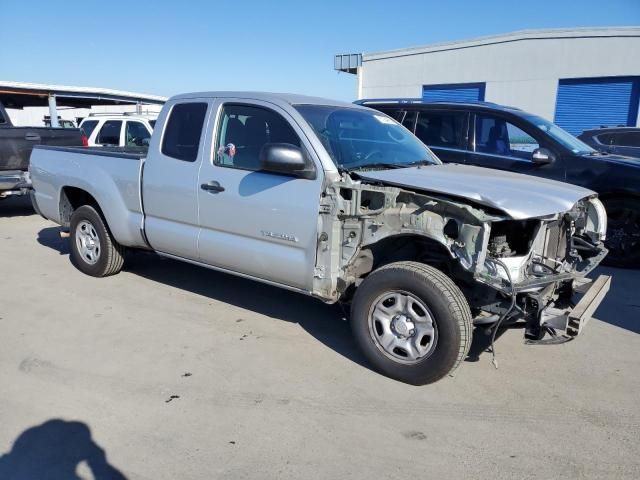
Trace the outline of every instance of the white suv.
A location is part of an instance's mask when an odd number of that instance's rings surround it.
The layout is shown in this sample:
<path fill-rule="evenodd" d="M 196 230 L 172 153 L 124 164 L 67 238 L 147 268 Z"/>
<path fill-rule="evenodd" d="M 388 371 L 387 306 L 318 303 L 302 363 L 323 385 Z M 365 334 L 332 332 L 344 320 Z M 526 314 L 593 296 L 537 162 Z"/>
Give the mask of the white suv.
<path fill-rule="evenodd" d="M 87 138 L 89 146 L 147 146 L 156 121 L 157 116 L 126 114 L 94 114 L 82 120 L 79 127 Z"/>

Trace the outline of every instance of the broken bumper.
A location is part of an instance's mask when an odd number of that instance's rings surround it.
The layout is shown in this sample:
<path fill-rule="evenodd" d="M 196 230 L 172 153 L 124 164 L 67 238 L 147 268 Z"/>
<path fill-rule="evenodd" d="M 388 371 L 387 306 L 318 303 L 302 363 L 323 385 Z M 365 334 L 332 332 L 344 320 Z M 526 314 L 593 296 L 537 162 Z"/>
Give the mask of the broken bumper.
<path fill-rule="evenodd" d="M 607 275 L 601 275 L 593 281 L 589 279 L 582 279 L 581 283 L 575 289 L 575 293 L 583 293 L 582 297 L 573 308 L 560 309 L 552 306 L 543 309 L 540 314 L 540 326 L 548 331 L 556 333 L 549 338 L 538 340 L 527 339 L 528 344 L 547 344 L 562 343 L 580 335 L 609 290 L 611 282 L 611 277 Z"/>

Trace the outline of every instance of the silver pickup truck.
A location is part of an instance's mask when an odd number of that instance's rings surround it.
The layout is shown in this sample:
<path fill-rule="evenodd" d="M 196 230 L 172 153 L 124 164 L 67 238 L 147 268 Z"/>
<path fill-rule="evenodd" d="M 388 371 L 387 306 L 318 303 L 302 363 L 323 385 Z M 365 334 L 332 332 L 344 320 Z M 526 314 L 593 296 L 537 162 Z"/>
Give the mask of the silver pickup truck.
<path fill-rule="evenodd" d="M 474 323 L 493 330 L 518 322 L 524 324 L 528 343 L 561 343 L 577 336 L 609 288 L 610 277 L 602 276 L 591 282 L 584 277 L 607 255 L 603 243 L 607 221 L 603 206 L 592 191 L 549 180 L 463 165 L 444 164 L 405 128 L 382 113 L 351 104 L 301 96 L 258 93 L 211 92 L 180 95 L 167 102 L 160 115 L 147 152 L 82 148 L 36 147 L 31 158 L 34 204 L 42 216 L 70 229 L 71 261 L 84 273 L 102 278 L 122 270 L 126 249 L 142 249 L 307 294 L 328 302 L 350 303 L 350 321 L 356 342 L 375 369 L 390 377 L 413 384 L 432 383 L 453 371 L 468 353 Z M 575 304 L 575 292 L 584 294 Z"/>

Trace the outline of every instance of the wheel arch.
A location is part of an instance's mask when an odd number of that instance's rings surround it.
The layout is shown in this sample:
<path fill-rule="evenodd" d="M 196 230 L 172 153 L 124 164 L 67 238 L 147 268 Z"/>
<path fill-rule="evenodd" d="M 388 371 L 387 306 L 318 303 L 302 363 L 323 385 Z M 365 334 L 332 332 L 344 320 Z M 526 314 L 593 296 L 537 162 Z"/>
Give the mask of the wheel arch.
<path fill-rule="evenodd" d="M 59 200 L 60 224 L 66 227 L 69 227 L 71 217 L 74 211 L 80 207 L 85 205 L 89 205 L 93 207 L 104 217 L 104 215 L 97 200 L 87 191 L 81 188 L 73 186 L 65 186 L 61 188 Z"/>
<path fill-rule="evenodd" d="M 148 248 L 146 241 L 144 240 L 142 222 L 142 213 L 131 211 L 127 206 L 118 188 L 110 188 L 112 184 L 107 182 L 107 186 L 103 185 L 94 192 L 88 185 L 70 183 L 61 187 L 59 193 L 58 200 L 59 224 L 65 227 L 69 227 L 72 213 L 84 204 L 94 207 L 104 220 L 107 227 L 118 242 L 127 247 Z"/>
<path fill-rule="evenodd" d="M 436 267 L 444 265 L 450 265 L 455 260 L 450 250 L 440 241 L 429 236 L 412 233 L 403 233 L 386 237 L 364 247 L 362 247 L 370 250 L 374 257 L 373 269 L 377 269 L 390 263 L 401 261 L 415 261 Z"/>

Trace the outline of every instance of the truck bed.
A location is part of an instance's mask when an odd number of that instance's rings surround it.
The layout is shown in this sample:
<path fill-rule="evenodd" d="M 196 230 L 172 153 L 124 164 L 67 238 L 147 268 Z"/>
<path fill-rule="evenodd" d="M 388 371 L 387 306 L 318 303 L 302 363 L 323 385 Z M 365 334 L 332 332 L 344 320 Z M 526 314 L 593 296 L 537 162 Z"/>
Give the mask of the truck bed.
<path fill-rule="evenodd" d="M 142 234 L 143 214 L 140 187 L 140 180 L 147 149 L 138 147 L 76 147 L 36 146 L 31 156 L 30 170 L 34 179 L 33 185 L 36 200 L 42 216 L 66 226 L 68 219 L 63 218 L 63 206 L 68 197 L 73 195 L 73 190 L 82 190 L 93 195 L 98 205 L 110 206 L 103 212 L 112 231 L 123 245 L 144 247 L 146 243 Z"/>

